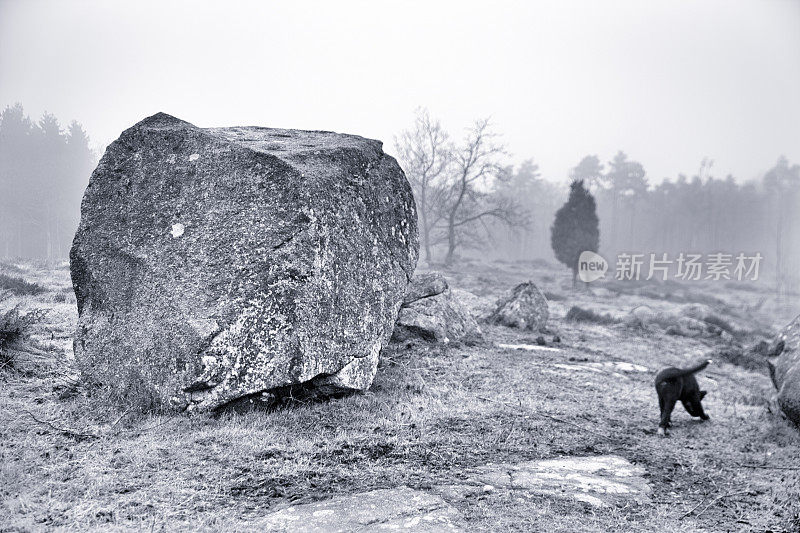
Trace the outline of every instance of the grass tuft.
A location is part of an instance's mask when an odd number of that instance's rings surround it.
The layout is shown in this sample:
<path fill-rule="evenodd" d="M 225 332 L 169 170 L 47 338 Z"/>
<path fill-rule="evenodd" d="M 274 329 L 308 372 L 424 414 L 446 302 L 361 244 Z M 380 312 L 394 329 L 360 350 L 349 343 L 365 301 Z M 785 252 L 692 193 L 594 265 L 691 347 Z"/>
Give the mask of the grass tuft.
<path fill-rule="evenodd" d="M 18 305 L 10 310 L 0 314 L 0 369 L 14 369 L 17 362 L 9 349 L 12 346 L 21 342 L 24 338 L 33 324 L 37 323 L 43 318 L 47 311 L 43 309 L 35 309 L 24 314 L 20 312 Z"/>
<path fill-rule="evenodd" d="M 19 277 L 14 277 L 0 273 L 0 290 L 8 290 L 17 295 L 37 295 L 47 291 L 46 289 L 35 283 L 30 283 Z"/>
<path fill-rule="evenodd" d="M 547 300 L 550 301 L 564 301 L 568 298 L 562 294 L 549 291 L 544 291 L 543 293 Z"/>
<path fill-rule="evenodd" d="M 618 320 L 607 314 L 599 314 L 589 309 L 582 308 L 578 306 L 572 306 L 569 310 L 566 316 L 566 320 L 577 322 L 588 322 L 600 324 L 614 324 L 619 322 Z"/>

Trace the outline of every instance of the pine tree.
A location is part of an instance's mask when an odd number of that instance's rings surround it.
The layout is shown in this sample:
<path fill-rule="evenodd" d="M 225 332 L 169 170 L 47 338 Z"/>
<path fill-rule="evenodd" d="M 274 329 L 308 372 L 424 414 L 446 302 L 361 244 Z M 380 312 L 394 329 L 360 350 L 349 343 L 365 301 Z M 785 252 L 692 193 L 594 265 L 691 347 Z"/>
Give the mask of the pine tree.
<path fill-rule="evenodd" d="M 94 155 L 89 148 L 89 138 L 78 122 L 71 123 L 68 131 L 64 132 L 55 116 L 45 113 L 38 123 L 31 122 L 20 103 L 0 111 L 0 208 L 0 257 L 21 257 L 53 260 L 65 257 L 78 223 L 81 197 L 95 162 Z"/>
<path fill-rule="evenodd" d="M 557 259 L 571 269 L 573 273 L 573 288 L 575 287 L 578 269 L 578 262 L 580 254 L 584 251 L 590 251 L 597 252 L 599 245 L 599 222 L 596 212 L 596 205 L 595 200 L 585 187 L 582 180 L 572 181 L 569 197 L 566 203 L 557 211 L 551 231 L 551 245 Z"/>

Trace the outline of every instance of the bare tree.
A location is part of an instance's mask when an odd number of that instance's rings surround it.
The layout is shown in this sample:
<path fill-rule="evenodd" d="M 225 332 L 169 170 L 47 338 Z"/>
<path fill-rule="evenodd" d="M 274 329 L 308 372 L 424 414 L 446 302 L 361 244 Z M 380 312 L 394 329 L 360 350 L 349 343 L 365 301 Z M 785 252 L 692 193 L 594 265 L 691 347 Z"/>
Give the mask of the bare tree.
<path fill-rule="evenodd" d="M 504 147 L 495 142 L 497 135 L 492 132 L 488 118 L 477 121 L 468 132 L 462 145 L 453 152 L 453 174 L 445 197 L 447 255 L 444 262 L 451 265 L 458 245 L 476 239 L 481 227 L 488 233 L 489 228 L 485 221 L 489 219 L 499 220 L 509 225 L 525 225 L 525 216 L 515 199 L 499 194 L 492 194 L 495 185 L 507 177 L 507 167 L 503 166 L 502 159 L 506 154 Z"/>
<path fill-rule="evenodd" d="M 395 142 L 398 155 L 413 190 L 419 215 L 425 260 L 431 262 L 431 248 L 435 229 L 444 219 L 445 214 L 441 207 L 442 197 L 446 190 L 445 185 L 446 172 L 452 161 L 452 147 L 447 133 L 438 120 L 432 120 L 426 109 L 418 109 L 413 130 L 404 131 Z"/>
<path fill-rule="evenodd" d="M 776 218 L 775 236 L 776 250 L 775 264 L 776 290 L 781 295 L 785 289 L 784 282 L 784 264 L 785 260 L 784 253 L 787 249 L 791 249 L 792 242 L 784 242 L 786 230 L 786 220 L 789 214 L 796 211 L 800 194 L 800 165 L 790 165 L 786 157 L 781 156 L 775 166 L 767 172 L 763 180 L 764 186 L 770 196 L 774 198 Z"/>

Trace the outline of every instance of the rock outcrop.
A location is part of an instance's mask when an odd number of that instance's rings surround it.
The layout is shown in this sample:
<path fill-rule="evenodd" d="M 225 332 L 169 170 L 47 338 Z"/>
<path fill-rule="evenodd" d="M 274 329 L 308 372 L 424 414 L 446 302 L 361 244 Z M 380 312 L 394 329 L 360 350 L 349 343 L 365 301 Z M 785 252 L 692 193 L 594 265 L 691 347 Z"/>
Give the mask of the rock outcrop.
<path fill-rule="evenodd" d="M 84 375 L 116 396 L 148 395 L 153 407 L 212 409 L 237 398 L 308 381 L 332 389 L 366 389 L 376 373 L 379 353 L 389 338 L 418 257 L 417 221 L 411 188 L 395 160 L 383 153 L 380 141 L 333 133 L 248 127 L 202 129 L 160 112 L 125 131 L 108 149 L 92 175 L 82 203 L 81 220 L 71 251 L 71 272 L 80 315 L 75 341 L 75 357 Z"/>
<path fill-rule="evenodd" d="M 800 315 L 787 325 L 775 339 L 773 351 L 770 355 L 776 355 L 777 359 L 771 363 L 770 372 L 773 382 L 778 391 L 777 396 L 778 404 L 789 419 L 800 426 Z"/>
<path fill-rule="evenodd" d="M 644 468 L 631 463 L 623 457 L 612 455 L 582 457 L 577 456 L 526 462 L 515 464 L 503 464 L 479 467 L 480 472 L 475 480 L 492 488 L 511 490 L 517 493 L 526 492 L 539 494 L 551 498 L 559 498 L 584 502 L 597 507 L 616 507 L 630 503 L 645 504 L 650 503 L 652 489 L 644 477 L 646 473 Z"/>
<path fill-rule="evenodd" d="M 349 532 L 410 531 L 421 533 L 442 533 L 464 531 L 459 525 L 461 516 L 457 509 L 449 504 L 440 496 L 404 487 L 389 489 L 380 489 L 369 492 L 340 496 L 317 502 L 292 506 L 265 515 L 254 522 L 254 529 L 265 531 L 309 533 L 336 532 Z"/>
<path fill-rule="evenodd" d="M 537 331 L 545 327 L 549 318 L 549 311 L 547 299 L 533 282 L 529 281 L 518 285 L 512 290 L 511 294 L 499 300 L 495 309 L 487 320 L 491 323 L 503 325 L 516 328 Z"/>
<path fill-rule="evenodd" d="M 403 341 L 417 338 L 437 342 L 445 342 L 457 341 L 467 338 L 478 338 L 482 336 L 482 331 L 466 306 L 454 296 L 442 274 L 438 272 L 430 272 L 415 276 L 409 286 L 395 326 L 393 341 Z"/>

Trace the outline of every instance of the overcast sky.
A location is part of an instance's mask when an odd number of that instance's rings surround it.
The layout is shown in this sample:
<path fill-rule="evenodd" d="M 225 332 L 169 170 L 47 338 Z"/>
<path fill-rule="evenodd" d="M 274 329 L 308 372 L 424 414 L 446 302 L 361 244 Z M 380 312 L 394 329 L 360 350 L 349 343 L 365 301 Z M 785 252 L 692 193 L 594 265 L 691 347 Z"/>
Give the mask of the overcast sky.
<path fill-rule="evenodd" d="M 753 178 L 772 166 L 781 153 L 800 164 L 800 0 L 516 2 L 336 2 L 64 1 L 0 0 L 0 107 L 21 101 L 32 118 L 50 110 L 64 123 L 77 118 L 98 146 L 106 144 L 143 117 L 162 110 L 199 126 L 255 125 L 346 132 L 384 140 L 386 152 L 393 153 L 393 137 L 412 123 L 415 107 L 424 105 L 457 137 L 474 118 L 491 116 L 516 162 L 533 157 L 548 178 L 562 180 L 584 154 L 597 154 L 606 162 L 620 148 L 643 163 L 652 181 L 696 172 L 703 157 L 715 159 L 713 174 Z"/>

